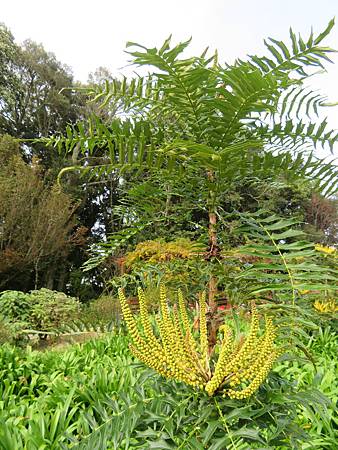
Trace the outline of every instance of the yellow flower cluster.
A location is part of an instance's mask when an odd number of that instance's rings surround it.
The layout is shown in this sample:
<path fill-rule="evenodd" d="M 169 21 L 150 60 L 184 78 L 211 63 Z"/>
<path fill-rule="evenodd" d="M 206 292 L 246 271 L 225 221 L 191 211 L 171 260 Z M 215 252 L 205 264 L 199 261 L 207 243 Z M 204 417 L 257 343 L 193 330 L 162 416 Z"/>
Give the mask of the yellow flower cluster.
<path fill-rule="evenodd" d="M 221 384 L 224 379 L 224 373 L 226 369 L 231 354 L 233 349 L 232 334 L 232 330 L 225 325 L 223 326 L 224 332 L 224 338 L 221 347 L 219 355 L 212 378 L 209 380 L 205 387 L 206 392 L 211 396 Z"/>
<path fill-rule="evenodd" d="M 216 390 L 222 387 L 225 394 L 231 398 L 242 399 L 250 396 L 255 392 L 266 377 L 278 355 L 278 353 L 274 345 L 275 331 L 271 319 L 266 318 L 266 322 L 265 333 L 259 336 L 259 319 L 255 305 L 252 302 L 252 314 L 250 331 L 246 339 L 240 347 L 236 346 L 230 329 L 225 331 L 218 360 L 215 367 L 215 371 L 213 376 L 207 384 L 205 388 L 209 395 L 213 395 Z"/>
<path fill-rule="evenodd" d="M 124 295 L 121 289 L 119 291 L 119 298 L 123 315 L 127 325 L 133 342 L 130 346 L 131 350 L 136 357 L 165 377 L 182 381 L 193 386 L 203 388 L 207 376 L 203 367 L 200 356 L 196 351 L 197 344 L 191 332 L 185 305 L 181 297 L 180 306 L 180 312 L 177 311 L 170 315 L 166 300 L 166 291 L 163 284 L 160 289 L 160 302 L 161 316 L 157 321 L 157 326 L 159 333 L 159 337 L 155 336 L 147 309 L 143 291 L 140 288 L 138 293 L 140 306 L 140 319 L 142 327 L 142 332 L 138 329 L 137 324 Z M 185 328 L 184 323 L 189 327 Z"/>
<path fill-rule="evenodd" d="M 204 248 L 197 248 L 196 243 L 185 238 L 181 238 L 170 242 L 165 242 L 162 240 L 151 240 L 142 242 L 137 245 L 134 251 L 128 253 L 125 259 L 125 263 L 127 267 L 130 267 L 139 261 L 154 262 L 160 262 L 175 259 L 191 259 L 197 256 L 197 250 L 204 251 Z"/>
<path fill-rule="evenodd" d="M 316 250 L 323 253 L 330 255 L 334 255 L 336 253 L 336 249 L 333 247 L 325 246 L 320 244 L 316 244 L 315 247 Z"/>
<path fill-rule="evenodd" d="M 119 290 L 119 297 L 123 314 L 132 339 L 131 350 L 136 357 L 165 377 L 175 379 L 204 390 L 211 396 L 217 391 L 222 391 L 231 398 L 240 399 L 248 397 L 254 393 L 266 377 L 278 355 L 278 351 L 274 345 L 275 331 L 271 319 L 265 317 L 265 328 L 264 333 L 260 331 L 258 313 L 253 302 L 250 330 L 246 339 L 239 341 L 235 339 L 232 329 L 226 324 L 222 325 L 219 330 L 223 335 L 223 339 L 218 348 L 218 358 L 212 371 L 211 367 L 215 358 L 209 352 L 207 318 L 207 307 L 205 293 L 200 296 L 199 341 L 194 338 L 182 293 L 178 291 L 178 304 L 170 311 L 168 307 L 165 288 L 162 284 L 160 288 L 160 317 L 151 319 L 146 307 L 146 301 L 143 291 L 139 289 L 138 294 L 140 306 L 140 321 L 136 321 L 130 309 L 122 290 Z M 158 331 L 155 335 L 152 319 Z"/>
<path fill-rule="evenodd" d="M 257 337 L 253 338 L 254 345 L 251 347 L 249 352 L 245 351 L 245 356 L 241 355 L 237 364 L 235 377 L 235 383 L 230 379 L 230 386 L 239 386 L 242 388 L 236 390 L 232 389 L 227 390 L 227 395 L 231 398 L 242 399 L 251 396 L 259 387 L 265 379 L 278 355 L 278 352 L 274 345 L 275 331 L 271 319 L 266 318 L 266 325 L 264 335 L 258 338 Z M 227 372 L 224 376 L 228 376 Z"/>
<path fill-rule="evenodd" d="M 313 305 L 316 310 L 322 313 L 331 313 L 336 312 L 338 311 L 338 307 L 337 302 L 333 299 L 329 300 L 323 301 L 316 300 Z"/>

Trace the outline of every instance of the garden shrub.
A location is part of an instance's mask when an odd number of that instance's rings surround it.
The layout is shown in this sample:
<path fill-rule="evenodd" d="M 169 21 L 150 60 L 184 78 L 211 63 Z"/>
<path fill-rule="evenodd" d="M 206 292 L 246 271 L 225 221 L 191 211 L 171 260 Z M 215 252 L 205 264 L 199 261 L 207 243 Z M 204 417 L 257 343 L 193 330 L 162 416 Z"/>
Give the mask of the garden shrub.
<path fill-rule="evenodd" d="M 31 310 L 31 302 L 28 294 L 26 294 L 20 291 L 8 290 L 0 293 L 0 315 L 4 316 L 8 321 L 28 321 L 30 316 Z"/>
<path fill-rule="evenodd" d="M 80 308 L 80 304 L 76 298 L 70 297 L 63 293 L 43 288 L 41 289 L 32 291 L 28 294 L 18 291 L 5 291 L 0 294 L 0 316 L 3 316 L 11 328 L 16 340 L 24 337 L 29 331 L 48 332 L 60 331 L 63 325 L 79 316 Z"/>
<path fill-rule="evenodd" d="M 61 292 L 54 291 L 44 288 L 43 289 L 31 291 L 29 297 L 32 305 L 31 314 L 31 322 L 34 329 L 41 331 L 51 331 L 59 329 L 63 325 L 71 320 L 77 319 L 80 311 L 80 304 L 76 298 L 68 296 Z"/>
<path fill-rule="evenodd" d="M 9 324 L 0 316 L 0 345 L 4 344 L 5 343 L 10 343 L 13 341 L 14 335 L 13 337 L 13 332 Z"/>
<path fill-rule="evenodd" d="M 156 262 L 161 262 L 179 258 L 182 259 L 190 259 L 197 256 L 197 251 L 202 249 L 194 242 L 185 238 L 179 238 L 174 241 L 166 242 L 163 240 L 152 240 L 141 242 L 137 245 L 134 251 L 127 253 L 125 260 L 126 267 L 130 267 L 139 261 Z"/>
<path fill-rule="evenodd" d="M 171 242 L 157 241 L 147 241 L 139 243 L 136 247 L 134 251 L 127 253 L 124 260 L 125 270 L 123 274 L 114 277 L 109 284 L 115 288 L 121 288 L 125 289 L 127 297 L 132 297 L 136 295 L 138 286 L 141 286 L 147 293 L 146 299 L 149 306 L 153 309 L 158 310 L 159 286 L 162 281 L 165 284 L 169 292 L 175 293 L 179 287 L 184 293 L 196 294 L 205 288 L 211 274 L 216 274 L 220 283 L 226 283 L 229 278 L 233 279 L 233 268 L 228 265 L 222 266 L 217 262 L 205 260 L 203 256 L 204 249 L 198 243 L 182 238 Z M 219 297 L 224 294 L 220 290 Z"/>
<path fill-rule="evenodd" d="M 84 306 L 81 312 L 81 319 L 82 321 L 91 325 L 95 328 L 99 326 L 108 326 L 111 324 L 119 321 L 121 313 L 119 303 L 117 299 L 109 295 L 103 295 L 97 299 L 93 300 L 87 305 Z"/>

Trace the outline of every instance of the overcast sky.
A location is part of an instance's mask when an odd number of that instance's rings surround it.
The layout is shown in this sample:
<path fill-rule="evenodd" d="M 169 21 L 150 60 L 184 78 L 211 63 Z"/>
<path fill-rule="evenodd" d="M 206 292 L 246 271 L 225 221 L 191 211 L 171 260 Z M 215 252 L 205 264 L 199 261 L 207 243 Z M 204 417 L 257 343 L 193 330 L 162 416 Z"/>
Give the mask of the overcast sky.
<path fill-rule="evenodd" d="M 100 66 L 106 66 L 116 75 L 123 73 L 130 73 L 130 69 L 122 68 L 127 64 L 128 56 L 124 52 L 126 41 L 133 41 L 149 46 L 159 46 L 170 33 L 175 41 L 183 40 L 192 36 L 191 52 L 199 54 L 208 46 L 211 50 L 218 49 L 221 61 L 226 60 L 230 62 L 236 57 L 243 57 L 247 54 L 262 54 L 264 50 L 263 39 L 269 36 L 287 41 L 289 27 L 307 37 L 312 26 L 316 34 L 322 31 L 332 17 L 338 16 L 338 0 L 239 0 L 235 1 L 219 0 L 121 0 L 117 1 L 111 0 L 0 0 L 0 22 L 4 22 L 10 29 L 19 43 L 28 38 L 43 44 L 46 50 L 54 52 L 59 60 L 72 68 L 76 80 L 86 81 L 89 72 Z M 328 96 L 331 102 L 338 101 L 338 54 L 333 56 L 335 64 L 327 66 L 327 73 L 313 78 L 310 85 Z M 338 23 L 325 41 L 325 45 L 338 49 Z M 327 108 L 329 123 L 332 128 L 338 128 L 338 108 Z"/>

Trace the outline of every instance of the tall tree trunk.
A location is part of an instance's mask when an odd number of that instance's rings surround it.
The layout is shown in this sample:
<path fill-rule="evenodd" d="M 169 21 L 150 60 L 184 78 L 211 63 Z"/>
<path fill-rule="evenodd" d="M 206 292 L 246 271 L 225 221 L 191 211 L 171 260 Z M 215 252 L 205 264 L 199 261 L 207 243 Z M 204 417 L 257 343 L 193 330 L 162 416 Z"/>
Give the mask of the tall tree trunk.
<path fill-rule="evenodd" d="M 61 268 L 58 281 L 57 288 L 58 291 L 63 292 L 65 289 L 65 285 L 66 277 L 67 273 L 63 263 Z"/>
<path fill-rule="evenodd" d="M 47 288 L 48 289 L 53 290 L 54 284 L 55 268 L 55 264 L 50 264 L 45 276 L 45 284 Z"/>
<path fill-rule="evenodd" d="M 209 254 L 208 256 L 210 259 L 216 257 L 218 253 L 217 238 L 216 225 L 217 221 L 216 217 L 216 213 L 209 211 Z M 209 308 L 213 311 L 216 307 L 215 297 L 216 293 L 216 279 L 212 274 L 209 281 L 209 294 L 208 298 Z"/>
<path fill-rule="evenodd" d="M 218 326 L 217 321 L 217 305 L 216 301 L 217 285 L 217 281 L 215 276 L 211 274 L 209 279 L 209 283 L 208 304 L 210 313 L 209 332 L 209 351 L 211 352 L 214 347 L 216 343 L 217 335 L 217 330 Z M 215 212 L 209 212 L 209 254 L 211 259 L 217 256 L 218 250 L 217 242 L 216 221 L 216 216 Z"/>
<path fill-rule="evenodd" d="M 35 276 L 34 283 L 34 289 L 36 290 L 38 289 L 39 275 L 39 260 L 38 258 L 35 262 L 34 267 Z"/>
<path fill-rule="evenodd" d="M 217 278 L 212 274 L 210 275 L 209 284 L 208 303 L 210 315 L 209 328 L 209 350 L 211 351 L 216 343 L 216 337 L 218 325 L 217 322 L 217 305 L 216 301 L 217 285 Z M 217 220 L 215 200 L 215 196 L 214 192 L 210 189 L 209 198 L 209 224 L 208 228 L 209 234 L 209 240 L 208 259 L 212 260 L 213 258 L 217 257 L 219 253 L 219 249 L 217 241 L 217 229 L 216 231 Z M 208 178 L 210 182 L 214 182 L 214 175 L 212 171 L 208 171 Z"/>

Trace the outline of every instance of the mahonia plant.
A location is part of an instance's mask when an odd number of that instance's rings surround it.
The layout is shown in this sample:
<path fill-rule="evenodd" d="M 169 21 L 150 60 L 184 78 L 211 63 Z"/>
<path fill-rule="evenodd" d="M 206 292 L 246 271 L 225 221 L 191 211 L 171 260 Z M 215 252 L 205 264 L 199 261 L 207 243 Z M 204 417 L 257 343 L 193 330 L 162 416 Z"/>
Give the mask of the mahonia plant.
<path fill-rule="evenodd" d="M 253 301 L 251 305 L 251 323 L 249 332 L 246 339 L 235 339 L 232 328 L 226 323 L 219 328 L 219 333 L 222 337 L 221 342 L 209 352 L 207 321 L 207 308 L 205 292 L 200 295 L 199 320 L 199 336 L 195 338 L 189 319 L 182 292 L 178 290 L 178 303 L 170 310 L 168 306 L 165 285 L 160 286 L 160 316 L 153 322 L 147 310 L 144 292 L 139 288 L 138 293 L 140 312 L 140 321 L 136 320 L 127 302 L 123 291 L 119 288 L 119 296 L 122 312 L 132 340 L 130 348 L 134 356 L 163 376 L 180 381 L 197 388 L 204 390 L 211 396 L 219 392 L 233 399 L 243 399 L 252 395 L 264 381 L 280 351 L 274 344 L 275 334 L 275 329 L 270 318 L 265 317 L 265 332 L 260 331 L 258 314 Z"/>

